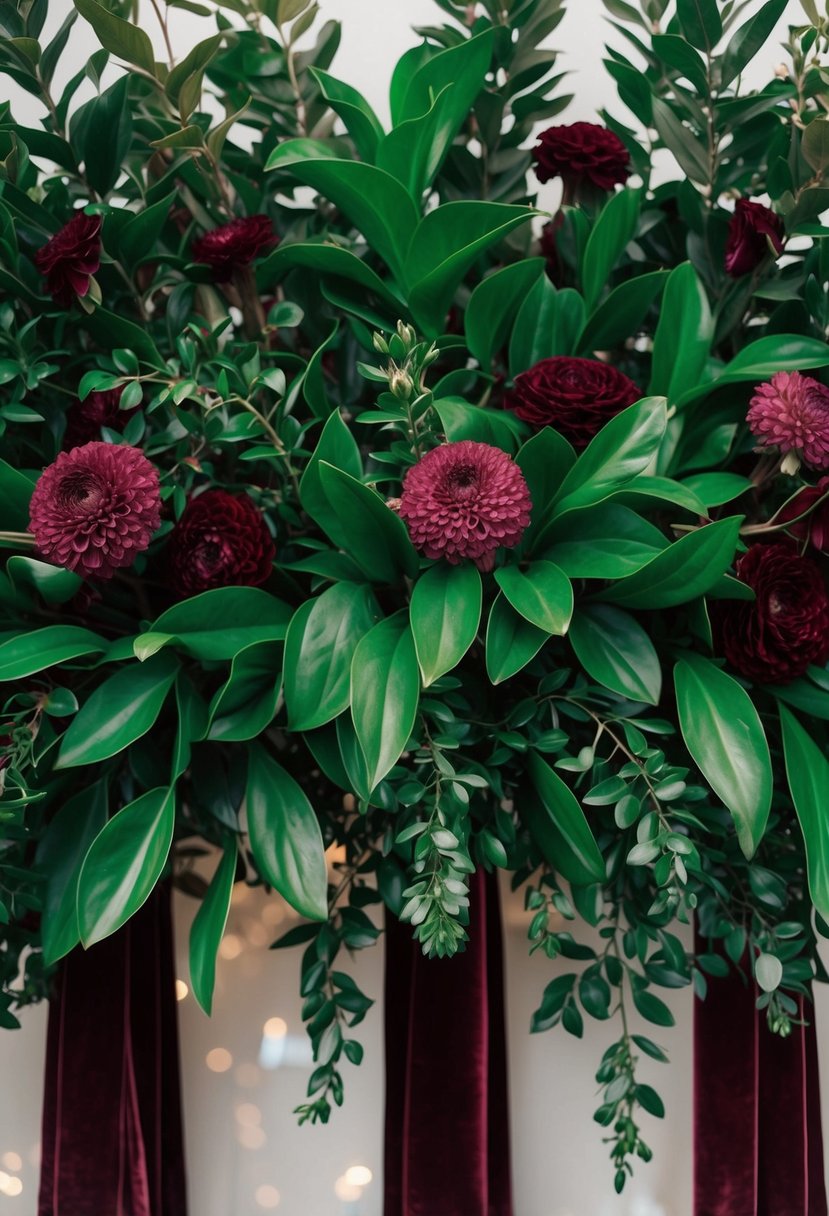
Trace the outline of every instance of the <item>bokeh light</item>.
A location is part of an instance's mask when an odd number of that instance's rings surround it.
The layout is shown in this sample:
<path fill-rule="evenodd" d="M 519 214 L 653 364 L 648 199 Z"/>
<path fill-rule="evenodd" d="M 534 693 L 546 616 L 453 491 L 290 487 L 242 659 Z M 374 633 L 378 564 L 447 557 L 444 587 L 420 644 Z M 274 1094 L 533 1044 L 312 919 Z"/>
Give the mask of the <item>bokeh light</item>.
<path fill-rule="evenodd" d="M 233 1058 L 231 1052 L 224 1048 L 219 1047 L 210 1050 L 207 1054 L 206 1059 L 207 1066 L 212 1072 L 221 1073 L 228 1071 L 231 1067 L 233 1063 Z"/>
<path fill-rule="evenodd" d="M 178 978 L 175 982 L 176 999 L 179 1001 L 183 1001 L 189 994 L 189 988 L 186 982 Z"/>
<path fill-rule="evenodd" d="M 11 1151 L 4 1153 L 1 1159 L 4 1166 L 8 1169 L 14 1171 L 19 1171 L 22 1167 L 23 1162 L 21 1157 L 17 1152 Z"/>
<path fill-rule="evenodd" d="M 349 1184 L 362 1188 L 366 1186 L 372 1181 L 373 1175 L 371 1170 L 367 1167 L 363 1165 L 353 1165 L 346 1170 L 344 1177 Z"/>
<path fill-rule="evenodd" d="M 262 1113 L 259 1107 L 252 1103 L 242 1103 L 236 1108 L 235 1115 L 238 1123 L 243 1126 L 257 1126 L 261 1124 L 262 1120 Z"/>
<path fill-rule="evenodd" d="M 255 1200 L 258 1206 L 265 1209 L 274 1209 L 278 1207 L 280 1202 L 280 1194 L 276 1187 L 268 1184 L 263 1184 L 256 1189 L 255 1196 Z"/>
<path fill-rule="evenodd" d="M 352 1202 L 359 1199 L 362 1193 L 362 1188 L 351 1183 L 347 1179 L 345 1175 L 337 1179 L 334 1189 L 337 1198 L 344 1202 Z"/>
<path fill-rule="evenodd" d="M 287 1033 L 288 1028 L 287 1023 L 282 1017 L 275 1016 L 268 1019 L 265 1024 L 263 1029 L 263 1033 L 266 1038 L 273 1039 L 279 1039 L 284 1037 Z"/>
<path fill-rule="evenodd" d="M 239 956 L 243 948 L 243 944 L 238 936 L 234 934 L 228 934 L 223 937 L 219 947 L 219 953 L 222 958 L 226 960 L 232 960 Z"/>
<path fill-rule="evenodd" d="M 266 1135 L 263 1129 L 258 1126 L 239 1126 L 237 1129 L 237 1140 L 245 1149 L 255 1150 L 263 1147 L 266 1142 Z"/>

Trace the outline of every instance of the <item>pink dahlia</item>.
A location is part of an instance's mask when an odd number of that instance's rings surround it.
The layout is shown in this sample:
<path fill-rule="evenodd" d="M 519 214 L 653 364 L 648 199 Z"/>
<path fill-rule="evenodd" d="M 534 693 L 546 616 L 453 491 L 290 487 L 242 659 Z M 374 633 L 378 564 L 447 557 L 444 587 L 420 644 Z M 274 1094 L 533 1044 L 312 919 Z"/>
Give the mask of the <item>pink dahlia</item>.
<path fill-rule="evenodd" d="M 57 304 L 67 308 L 76 296 L 82 297 L 87 295 L 91 278 L 99 269 L 101 248 L 100 235 L 102 216 L 77 212 L 35 255 L 35 263 L 39 271 L 46 276 L 48 290 Z"/>
<path fill-rule="evenodd" d="M 770 381 L 759 386 L 751 400 L 747 416 L 748 425 L 762 447 L 777 447 L 781 453 L 794 452 L 809 465 L 818 470 L 829 469 L 829 389 L 813 379 L 796 372 L 779 372 L 772 376 Z"/>
<path fill-rule="evenodd" d="M 271 219 L 262 213 L 247 217 L 239 217 L 205 234 L 192 243 L 193 259 L 213 267 L 216 281 L 225 282 L 231 279 L 236 269 L 250 264 L 260 253 L 276 244 L 278 239 L 274 233 Z"/>
<path fill-rule="evenodd" d="M 492 445 L 467 440 L 443 445 L 429 451 L 405 476 L 398 512 L 407 525 L 413 544 L 429 558 L 444 558 L 453 565 L 469 557 L 481 571 L 493 570 L 496 550 L 500 547 L 514 548 L 530 521 L 531 501 L 528 487 L 519 467 L 507 454 Z"/>
<path fill-rule="evenodd" d="M 60 453 L 55 462 L 46 468 L 36 484 L 30 505 L 30 527 L 41 555 L 58 565 L 75 571 L 85 577 L 110 578 L 116 569 L 131 565 L 138 553 L 146 549 L 160 522 L 160 496 L 158 473 L 141 451 L 133 447 L 96 441 Z"/>

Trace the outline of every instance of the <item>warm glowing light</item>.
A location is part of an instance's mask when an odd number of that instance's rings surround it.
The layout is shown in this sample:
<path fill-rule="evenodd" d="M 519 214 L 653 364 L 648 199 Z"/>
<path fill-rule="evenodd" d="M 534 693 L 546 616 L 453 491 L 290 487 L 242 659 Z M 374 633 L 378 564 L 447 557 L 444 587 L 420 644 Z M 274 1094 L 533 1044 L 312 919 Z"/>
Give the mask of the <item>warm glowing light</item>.
<path fill-rule="evenodd" d="M 373 1175 L 371 1170 L 367 1167 L 363 1165 L 354 1165 L 347 1169 L 344 1176 L 345 1180 L 351 1185 L 362 1188 L 366 1186 L 372 1181 Z"/>
<path fill-rule="evenodd" d="M 183 1001 L 188 996 L 189 988 L 186 982 L 178 978 L 175 982 L 176 997 L 178 1001 Z"/>
<path fill-rule="evenodd" d="M 254 1088 L 258 1086 L 261 1080 L 261 1071 L 257 1065 L 249 1062 L 240 1064 L 236 1069 L 234 1076 L 238 1085 L 243 1088 Z"/>
<path fill-rule="evenodd" d="M 5 1192 L 5 1188 L 9 1181 L 11 1180 L 9 1175 L 1 1170 L 0 1172 L 0 1191 Z"/>
<path fill-rule="evenodd" d="M 206 1060 L 207 1067 L 212 1071 L 219 1073 L 225 1072 L 231 1068 L 233 1061 L 232 1055 L 227 1049 L 219 1047 L 212 1049 L 207 1053 Z"/>
<path fill-rule="evenodd" d="M 270 939 L 270 935 L 264 924 L 257 920 L 252 918 L 248 918 L 245 923 L 245 932 L 248 942 L 255 946 L 262 946 L 267 945 Z"/>
<path fill-rule="evenodd" d="M 266 1142 L 266 1135 L 262 1128 L 258 1126 L 241 1126 L 237 1128 L 237 1137 L 238 1141 L 243 1147 L 252 1150 L 260 1149 Z"/>
<path fill-rule="evenodd" d="M 274 1209 L 279 1206 L 280 1200 L 280 1194 L 276 1187 L 266 1184 L 258 1187 L 255 1193 L 255 1201 L 259 1207 L 267 1209 Z"/>
<path fill-rule="evenodd" d="M 249 899 L 251 892 L 251 888 L 244 883 L 236 883 L 233 888 L 232 897 L 233 904 L 240 904 L 245 902 Z"/>
<path fill-rule="evenodd" d="M 261 911 L 261 916 L 264 923 L 273 927 L 281 923 L 285 918 L 285 912 L 283 907 L 275 900 L 264 905 Z"/>
<path fill-rule="evenodd" d="M 17 1152 L 9 1151 L 4 1154 L 1 1160 L 5 1167 L 13 1171 L 19 1171 L 22 1167 L 23 1162 L 21 1157 Z"/>
<path fill-rule="evenodd" d="M 9 1178 L 9 1180 L 5 1188 L 5 1194 L 12 1197 L 18 1196 L 22 1193 L 23 1187 L 22 1181 L 16 1177 Z"/>
<path fill-rule="evenodd" d="M 243 944 L 236 934 L 226 934 L 222 940 L 219 947 L 219 954 L 223 959 L 232 960 L 239 956 L 243 949 Z"/>
<path fill-rule="evenodd" d="M 271 1039 L 279 1039 L 284 1037 L 287 1033 L 288 1028 L 286 1022 L 283 1018 L 276 1016 L 268 1019 L 265 1024 L 263 1029 L 264 1037 Z"/>
<path fill-rule="evenodd" d="M 334 1189 L 337 1198 L 344 1202 L 352 1202 L 359 1199 L 362 1193 L 362 1188 L 354 1185 L 347 1180 L 346 1175 L 337 1179 Z"/>
<path fill-rule="evenodd" d="M 237 1107 L 235 1113 L 238 1123 L 243 1126 L 257 1126 L 261 1124 L 262 1120 L 262 1113 L 259 1107 L 252 1103 L 243 1103 Z"/>

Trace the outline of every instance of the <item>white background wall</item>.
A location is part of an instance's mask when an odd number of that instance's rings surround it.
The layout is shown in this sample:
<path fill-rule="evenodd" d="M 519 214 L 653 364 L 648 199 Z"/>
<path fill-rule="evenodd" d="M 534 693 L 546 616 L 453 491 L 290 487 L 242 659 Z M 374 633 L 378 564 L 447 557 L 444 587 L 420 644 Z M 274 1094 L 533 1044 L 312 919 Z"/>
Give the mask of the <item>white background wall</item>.
<path fill-rule="evenodd" d="M 253 1216 L 274 1209 L 282 1216 L 381 1216 L 382 1114 L 382 945 L 361 955 L 353 968 L 363 988 L 379 1000 L 360 1030 L 367 1056 L 359 1070 L 347 1065 L 346 1106 L 326 1128 L 297 1128 L 291 1110 L 303 1097 L 309 1066 L 303 1056 L 298 991 L 298 953 L 268 952 L 267 943 L 284 925 L 285 909 L 275 901 L 265 905 L 257 895 L 239 892 L 231 915 L 229 956 L 220 960 L 215 1015 L 206 1020 L 189 994 L 180 1004 L 191 1216 Z M 612 1172 L 592 1113 L 597 1103 L 593 1074 L 614 1027 L 589 1021 L 581 1043 L 559 1030 L 532 1037 L 527 1032 L 530 1015 L 556 966 L 526 953 L 526 922 L 519 901 L 506 900 L 507 981 L 516 1216 L 691 1216 L 691 997 L 687 991 L 667 994 L 677 1017 L 677 1026 L 656 1036 L 671 1050 L 671 1067 L 655 1065 L 647 1077 L 667 1100 L 664 1123 L 646 1117 L 655 1162 L 639 1169 L 633 1184 L 620 1199 L 612 1195 Z M 0 1169 L 23 1183 L 18 1196 L 0 1195 L 0 1216 L 35 1216 L 41 1087 L 46 1010 L 27 1011 L 22 1031 L 0 1033 Z M 413 43 L 410 26 L 438 21 L 440 12 L 431 0 L 321 0 L 322 14 L 345 21 L 335 73 L 361 88 L 385 120 L 387 83 L 396 58 Z M 570 0 L 568 15 L 554 36 L 576 97 L 566 118 L 589 120 L 605 105 L 624 118 L 600 61 L 607 30 L 601 0 Z M 284 1019 L 286 1062 L 272 1071 L 258 1067 L 263 1027 L 270 1018 Z M 356 1202 L 336 1196 L 337 1180 L 353 1165 L 366 1165 L 375 1177 Z M 180 54 L 205 33 L 206 22 L 176 11 L 173 22 L 175 47 Z M 186 937 L 195 906 L 181 897 L 177 902 L 179 974 L 187 980 Z M 88 29 L 80 21 L 70 44 L 73 56 L 59 80 L 71 75 L 94 46 Z M 829 1061 L 829 995 L 818 992 L 818 1018 L 825 1061 Z M 31 123 L 40 116 L 36 101 L 14 91 L 17 120 Z M 755 78 L 761 81 L 780 58 L 775 37 L 760 56 Z M 205 1058 L 216 1047 L 231 1053 L 232 1062 L 225 1072 L 210 1071 Z M 69 9 L 69 0 L 52 0 L 48 27 L 55 28 Z M 829 1070 L 824 1063 L 824 1126 L 829 1125 Z M 144 0 L 144 27 L 156 41 L 151 6 Z M 800 4 L 791 0 L 787 21 L 801 21 Z"/>

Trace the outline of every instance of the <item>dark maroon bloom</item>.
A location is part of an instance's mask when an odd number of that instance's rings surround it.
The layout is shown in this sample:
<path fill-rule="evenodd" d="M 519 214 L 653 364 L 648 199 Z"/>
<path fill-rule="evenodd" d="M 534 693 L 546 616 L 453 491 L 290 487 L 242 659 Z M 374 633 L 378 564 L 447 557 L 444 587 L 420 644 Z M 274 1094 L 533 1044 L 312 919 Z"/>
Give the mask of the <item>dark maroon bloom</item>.
<path fill-rule="evenodd" d="M 745 199 L 738 199 L 729 226 L 725 255 L 725 269 L 729 275 L 736 278 L 751 272 L 770 254 L 769 242 L 778 257 L 783 249 L 784 228 L 782 219 L 773 211 L 762 204 Z"/>
<path fill-rule="evenodd" d="M 60 453 L 54 463 L 46 468 L 37 482 L 30 504 L 30 529 L 35 538 L 37 549 L 46 559 L 86 577 L 109 578 L 119 568 L 130 566 L 138 553 L 146 549 L 160 522 L 160 497 L 158 473 L 138 448 L 97 441 Z"/>
<path fill-rule="evenodd" d="M 234 495 L 222 489 L 210 489 L 191 499 L 171 535 L 168 551 L 168 565 L 170 581 L 181 596 L 190 596 L 209 589 L 227 586 L 257 586 L 265 582 L 271 572 L 275 549 L 273 540 L 261 513 L 246 494 Z"/>
<path fill-rule="evenodd" d="M 79 212 L 35 254 L 35 263 L 39 271 L 46 277 L 48 290 L 55 302 L 67 308 L 77 296 L 85 296 L 89 290 L 90 279 L 98 270 L 100 263 L 100 232 L 102 220 L 100 215 L 89 215 Z"/>
<path fill-rule="evenodd" d="M 66 427 L 63 440 L 63 448 L 67 450 L 72 448 L 101 438 L 101 428 L 105 427 L 122 433 L 127 422 L 135 413 L 137 407 L 124 410 L 118 409 L 122 388 L 90 393 L 83 401 L 77 400 L 70 406 L 66 416 Z"/>
<path fill-rule="evenodd" d="M 537 429 L 550 425 L 579 449 L 585 447 L 605 423 L 622 410 L 640 399 L 643 393 L 631 379 L 610 365 L 597 360 L 576 357 L 556 356 L 541 361 L 516 377 L 513 389 L 506 403 L 519 417 Z"/>
<path fill-rule="evenodd" d="M 530 521 L 531 501 L 527 485 L 519 467 L 506 453 L 488 444 L 466 440 L 442 445 L 429 451 L 405 476 L 402 496 L 397 509 L 407 525 L 413 544 L 429 558 L 444 558 L 452 564 L 459 564 L 462 559 L 469 558 L 483 571 L 493 570 L 496 550 L 500 547 L 514 548 Z"/>
<path fill-rule="evenodd" d="M 803 556 L 789 543 L 754 544 L 736 563 L 736 576 L 755 591 L 756 601 L 721 600 L 712 605 L 712 619 L 720 646 L 729 663 L 744 676 L 756 682 L 778 684 L 788 683 L 805 672 L 809 664 L 823 664 L 829 656 L 829 597 L 820 568 L 815 561 Z"/>
<path fill-rule="evenodd" d="M 560 176 L 566 186 L 576 187 L 588 182 L 602 191 L 611 191 L 615 185 L 624 183 L 630 175 L 630 157 L 626 147 L 616 134 L 601 125 L 584 122 L 551 126 L 541 133 L 538 144 L 532 151 L 537 178 L 543 183 Z"/>
<path fill-rule="evenodd" d="M 807 486 L 802 489 L 782 507 L 775 517 L 774 523 L 787 525 L 787 532 L 794 538 L 821 553 L 829 555 L 829 476 L 819 480 L 816 486 Z"/>
<path fill-rule="evenodd" d="M 224 282 L 230 279 L 237 268 L 249 265 L 260 253 L 276 244 L 278 239 L 274 233 L 271 219 L 262 213 L 251 216 L 236 218 L 228 223 L 210 231 L 192 243 L 193 259 L 213 267 L 216 281 Z"/>

